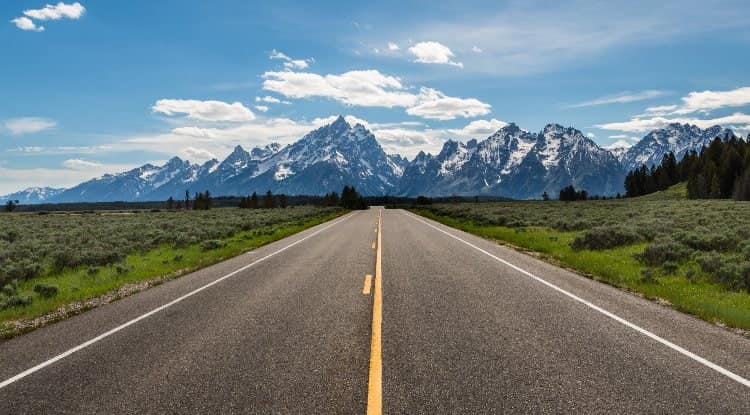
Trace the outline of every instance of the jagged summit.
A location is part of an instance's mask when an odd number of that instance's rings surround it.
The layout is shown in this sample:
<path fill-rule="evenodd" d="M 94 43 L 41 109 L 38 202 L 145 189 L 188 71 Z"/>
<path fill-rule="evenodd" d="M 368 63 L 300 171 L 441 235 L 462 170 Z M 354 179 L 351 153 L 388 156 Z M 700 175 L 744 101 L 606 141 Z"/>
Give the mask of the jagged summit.
<path fill-rule="evenodd" d="M 520 198 L 535 198 L 545 191 L 552 194 L 570 184 L 594 194 L 612 194 L 622 191 L 624 176 L 631 168 L 660 162 L 664 154 L 672 151 L 680 158 L 691 149 L 699 150 L 717 137 L 724 139 L 734 136 L 732 131 L 718 126 L 702 129 L 694 125 L 675 123 L 649 133 L 638 143 L 628 148 L 602 148 L 575 128 L 551 123 L 535 134 L 511 122 L 483 140 L 472 139 L 464 143 L 454 139 L 446 140 L 436 155 L 421 151 L 410 161 L 396 154 L 386 154 L 371 131 L 361 124 L 352 125 L 339 115 L 331 123 L 311 131 L 295 142 L 284 147 L 276 142 L 246 150 L 238 144 L 224 160 L 211 160 L 199 165 L 174 156 L 161 167 L 148 164 L 119 174 L 107 174 L 68 189 L 33 188 L 0 198 L 18 200 L 24 203 L 58 202 L 163 200 L 169 197 L 181 197 L 187 189 L 191 192 L 209 190 L 216 195 L 240 195 L 270 190 L 290 194 L 320 194 L 339 190 L 345 185 L 353 185 L 365 195 L 397 194 L 414 196 L 419 195 L 486 194 Z"/>

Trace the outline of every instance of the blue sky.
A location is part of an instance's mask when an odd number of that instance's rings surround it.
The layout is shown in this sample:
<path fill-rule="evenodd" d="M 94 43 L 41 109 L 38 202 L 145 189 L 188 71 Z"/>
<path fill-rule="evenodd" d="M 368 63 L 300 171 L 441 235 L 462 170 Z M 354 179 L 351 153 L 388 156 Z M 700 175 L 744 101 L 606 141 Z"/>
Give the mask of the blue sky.
<path fill-rule="evenodd" d="M 107 172 L 117 172 L 148 162 L 161 162 L 175 155 L 198 162 L 226 156 L 237 143 L 249 148 L 274 141 L 289 143 L 340 113 L 367 124 L 387 151 L 411 157 L 421 150 L 436 152 L 445 139 L 482 139 L 509 121 L 535 132 L 551 121 L 583 130 L 602 146 L 630 142 L 671 121 L 692 122 L 704 127 L 718 122 L 744 135 L 750 130 L 750 25 L 750 5 L 745 1 L 575 1 L 551 2 L 513 1 L 456 2 L 414 1 L 347 2 L 235 1 L 89 1 L 54 3 L 32 0 L 3 0 L 0 4 L 0 137 L 0 194 L 36 185 L 68 186 Z"/>

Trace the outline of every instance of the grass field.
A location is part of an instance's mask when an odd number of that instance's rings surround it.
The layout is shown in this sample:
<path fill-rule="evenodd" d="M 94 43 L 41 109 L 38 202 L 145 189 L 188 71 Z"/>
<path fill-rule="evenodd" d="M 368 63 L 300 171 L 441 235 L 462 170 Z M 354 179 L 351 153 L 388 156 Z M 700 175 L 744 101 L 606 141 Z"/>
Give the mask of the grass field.
<path fill-rule="evenodd" d="M 9 337 L 46 322 L 79 312 L 97 303 L 85 301 L 107 295 L 110 300 L 187 273 L 285 237 L 344 213 L 341 209 L 298 206 L 285 209 L 247 209 L 225 208 L 202 211 L 138 211 L 36 214 L 28 213 L 0 215 L 0 302 L 0 337 Z M 54 314 L 48 319 L 37 318 Z M 40 321 L 29 324 L 35 318 Z"/>
<path fill-rule="evenodd" d="M 539 201 L 466 204 L 438 204 L 415 208 L 414 212 L 459 229 L 487 238 L 539 253 L 545 258 L 610 284 L 640 293 L 650 298 L 669 302 L 675 308 L 707 320 L 750 331 L 750 203 L 725 200 L 694 201 L 681 199 L 679 186 L 658 195 L 633 199 L 575 202 Z"/>

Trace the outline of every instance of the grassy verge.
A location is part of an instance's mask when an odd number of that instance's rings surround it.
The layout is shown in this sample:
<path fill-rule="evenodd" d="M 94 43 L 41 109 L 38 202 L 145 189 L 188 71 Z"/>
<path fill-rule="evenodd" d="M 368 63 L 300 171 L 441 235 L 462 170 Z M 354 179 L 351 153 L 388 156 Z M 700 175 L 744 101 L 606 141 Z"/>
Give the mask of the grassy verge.
<path fill-rule="evenodd" d="M 124 261 L 100 267 L 81 266 L 19 282 L 18 289 L 22 295 L 34 297 L 30 305 L 11 307 L 0 312 L 0 338 L 9 338 L 111 301 L 178 277 L 289 236 L 342 215 L 344 211 L 329 212 L 301 221 L 291 221 L 238 232 L 229 237 L 206 241 L 182 247 L 166 244 L 145 252 L 128 254 Z M 38 285 L 52 285 L 58 288 L 57 294 L 48 299 L 33 290 Z"/>
<path fill-rule="evenodd" d="M 544 227 L 533 226 L 521 228 L 512 228 L 503 226 L 480 225 L 471 221 L 438 214 L 426 209 L 412 209 L 413 212 L 452 227 L 489 239 L 506 243 L 527 250 L 537 252 L 543 258 L 585 274 L 590 277 L 615 286 L 639 293 L 650 299 L 666 302 L 678 310 L 692 314 L 708 321 L 744 330 L 750 330 L 750 294 L 744 292 L 730 291 L 719 285 L 700 277 L 700 268 L 693 262 L 683 263 L 673 275 L 660 276 L 656 278 L 644 278 L 643 270 L 648 269 L 633 256 L 641 253 L 647 244 L 641 243 L 606 250 L 574 250 L 570 244 L 581 231 L 559 231 Z M 691 271 L 699 277 L 688 279 L 679 275 Z"/>

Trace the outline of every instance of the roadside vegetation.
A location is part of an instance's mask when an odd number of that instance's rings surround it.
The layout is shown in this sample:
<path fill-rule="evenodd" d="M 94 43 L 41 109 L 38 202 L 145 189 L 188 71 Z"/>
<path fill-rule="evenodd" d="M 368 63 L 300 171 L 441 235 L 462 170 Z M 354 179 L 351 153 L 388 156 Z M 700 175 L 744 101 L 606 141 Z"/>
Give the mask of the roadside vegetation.
<path fill-rule="evenodd" d="M 283 209 L 246 209 L 232 208 L 210 209 L 210 196 L 206 194 L 192 202 L 202 210 L 151 210 L 14 213 L 0 215 L 0 337 L 10 336 L 23 329 L 13 322 L 35 318 L 57 310 L 64 306 L 112 293 L 127 285 L 176 277 L 287 236 L 340 215 L 345 211 L 337 207 L 294 206 Z"/>
<path fill-rule="evenodd" d="M 664 191 L 637 198 L 567 202 L 545 201 L 413 205 L 414 212 L 459 229 L 541 254 L 545 258 L 589 275 L 594 278 L 669 303 L 676 308 L 707 320 L 746 330 L 750 330 L 750 203 L 727 200 L 685 200 L 686 184 L 680 184 Z"/>

